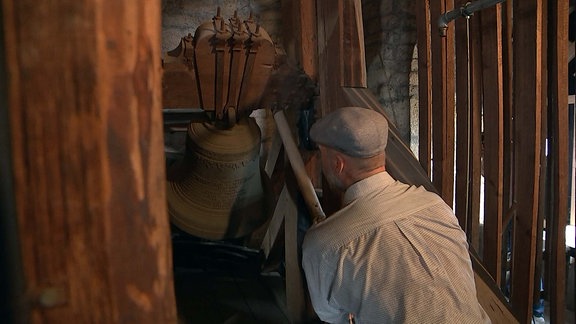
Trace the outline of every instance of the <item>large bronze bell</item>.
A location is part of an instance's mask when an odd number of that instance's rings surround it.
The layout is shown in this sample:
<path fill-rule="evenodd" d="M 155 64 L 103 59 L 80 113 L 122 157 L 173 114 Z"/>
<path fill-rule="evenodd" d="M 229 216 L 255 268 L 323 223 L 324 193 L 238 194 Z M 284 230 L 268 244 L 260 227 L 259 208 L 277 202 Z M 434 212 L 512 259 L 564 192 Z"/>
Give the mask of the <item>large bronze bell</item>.
<path fill-rule="evenodd" d="M 259 158 L 261 135 L 259 127 L 252 118 L 243 118 L 231 128 L 222 128 L 213 123 L 191 123 L 188 128 L 185 157 L 169 170 L 167 200 L 169 212 L 172 223 L 182 230 L 195 236 L 215 240 L 244 237 L 263 224 L 269 214 L 269 200 L 263 187 L 267 179 L 260 167 Z"/>

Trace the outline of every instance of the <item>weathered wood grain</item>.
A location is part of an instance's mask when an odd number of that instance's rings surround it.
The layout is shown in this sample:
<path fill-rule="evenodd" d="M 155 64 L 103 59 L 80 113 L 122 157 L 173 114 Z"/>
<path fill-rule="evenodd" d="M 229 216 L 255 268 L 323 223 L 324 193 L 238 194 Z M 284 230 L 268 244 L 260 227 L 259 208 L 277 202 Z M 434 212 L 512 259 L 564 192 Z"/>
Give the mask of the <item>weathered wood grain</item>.
<path fill-rule="evenodd" d="M 29 305 L 29 323 L 175 323 L 176 317 L 172 278 L 169 226 L 166 213 L 161 108 L 160 5 L 158 1 L 70 0 L 47 2 L 4 0 L 3 5 L 8 83 L 14 187 L 24 274 Z"/>
<path fill-rule="evenodd" d="M 454 121 L 455 101 L 455 69 L 454 28 L 448 28 L 445 38 L 441 37 L 438 29 L 432 30 L 431 37 L 432 59 L 432 118 L 433 148 L 432 179 L 434 184 L 447 204 L 452 206 L 454 189 L 454 147 L 455 125 Z M 446 11 L 453 10 L 453 0 L 431 1 L 430 8 L 430 17 L 438 17 Z"/>
<path fill-rule="evenodd" d="M 541 59 L 542 51 L 542 2 L 535 0 L 514 1 L 513 49 L 514 53 L 523 53 L 514 57 L 513 74 L 513 84 L 514 134 L 513 199 L 518 205 L 514 226 L 514 236 L 511 280 L 512 284 L 511 304 L 521 323 L 529 323 L 532 313 L 534 285 L 536 243 L 536 226 L 539 204 L 540 158 L 542 99 L 542 63 Z"/>
<path fill-rule="evenodd" d="M 480 16 L 483 33 L 481 35 L 483 63 L 484 123 L 484 173 L 485 185 L 483 258 L 484 264 L 497 285 L 500 285 L 502 278 L 502 245 L 503 189 L 503 176 L 504 166 L 503 161 L 504 147 L 503 143 L 504 137 L 504 122 L 503 115 L 504 109 L 502 55 L 502 19 L 501 4 L 494 7 L 485 9 Z"/>
<path fill-rule="evenodd" d="M 548 1 L 549 7 L 549 19 L 551 23 L 548 35 L 550 35 L 548 44 L 549 54 L 548 77 L 549 93 L 548 106 L 550 115 L 549 122 L 549 127 L 551 154 L 550 166 L 552 170 L 551 189 L 552 193 L 550 219 L 548 226 L 550 230 L 550 239 L 549 264 L 547 268 L 549 272 L 550 302 L 550 318 L 552 323 L 565 323 L 566 261 L 565 229 L 568 212 L 568 189 L 570 184 L 568 162 L 569 158 L 568 153 L 568 90 L 567 86 L 568 48 L 568 18 L 569 4 L 567 0 L 558 1 Z"/>

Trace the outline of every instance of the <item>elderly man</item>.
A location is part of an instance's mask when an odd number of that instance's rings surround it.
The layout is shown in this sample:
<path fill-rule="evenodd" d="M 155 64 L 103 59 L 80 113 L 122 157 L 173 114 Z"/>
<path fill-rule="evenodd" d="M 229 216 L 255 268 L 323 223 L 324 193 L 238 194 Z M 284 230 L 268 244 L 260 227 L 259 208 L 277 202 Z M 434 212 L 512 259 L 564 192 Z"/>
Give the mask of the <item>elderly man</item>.
<path fill-rule="evenodd" d="M 342 208 L 323 222 L 312 226 L 306 234 L 303 245 L 303 265 L 313 306 L 320 320 L 332 323 L 461 323 L 490 323 L 488 317 L 478 302 L 466 237 L 452 211 L 439 196 L 420 187 L 410 186 L 395 180 L 385 171 L 385 149 L 388 137 L 388 123 L 382 115 L 372 110 L 356 107 L 345 107 L 332 112 L 313 125 L 310 135 L 320 148 L 323 172 L 331 188 L 344 192 Z"/>

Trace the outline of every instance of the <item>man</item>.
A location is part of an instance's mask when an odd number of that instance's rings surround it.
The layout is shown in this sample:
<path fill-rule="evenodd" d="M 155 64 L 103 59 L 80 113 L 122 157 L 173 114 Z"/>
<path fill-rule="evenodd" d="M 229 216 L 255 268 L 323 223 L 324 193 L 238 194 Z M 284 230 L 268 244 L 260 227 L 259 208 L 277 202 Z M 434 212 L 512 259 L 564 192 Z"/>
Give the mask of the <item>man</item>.
<path fill-rule="evenodd" d="M 420 187 L 410 186 L 394 180 L 385 170 L 385 149 L 388 137 L 388 123 L 379 112 L 357 107 L 345 107 L 332 112 L 313 125 L 310 135 L 320 148 L 323 172 L 331 188 L 344 192 L 342 208 L 324 221 L 311 227 L 306 234 L 303 245 L 303 265 L 313 306 L 320 320 L 332 323 L 378 323 L 490 323 L 488 317 L 478 302 L 466 237 L 452 211 L 439 196 Z"/>

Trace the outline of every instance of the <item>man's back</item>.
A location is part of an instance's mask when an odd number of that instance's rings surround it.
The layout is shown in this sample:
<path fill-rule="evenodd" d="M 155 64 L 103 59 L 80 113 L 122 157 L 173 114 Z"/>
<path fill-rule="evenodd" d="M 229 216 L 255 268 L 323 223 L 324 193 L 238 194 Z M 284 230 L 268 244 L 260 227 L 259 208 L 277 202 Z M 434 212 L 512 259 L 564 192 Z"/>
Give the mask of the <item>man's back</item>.
<path fill-rule="evenodd" d="M 467 248 L 466 238 L 452 212 L 437 195 L 395 181 L 384 172 L 358 182 L 348 189 L 345 196 L 346 206 L 324 222 L 310 229 L 306 236 L 304 244 L 303 264 L 315 310 L 322 320 L 330 322 L 346 322 L 349 312 L 353 314 L 357 323 L 395 323 L 399 322 L 420 323 L 481 323 L 490 321 L 477 301 L 473 274 Z"/>

